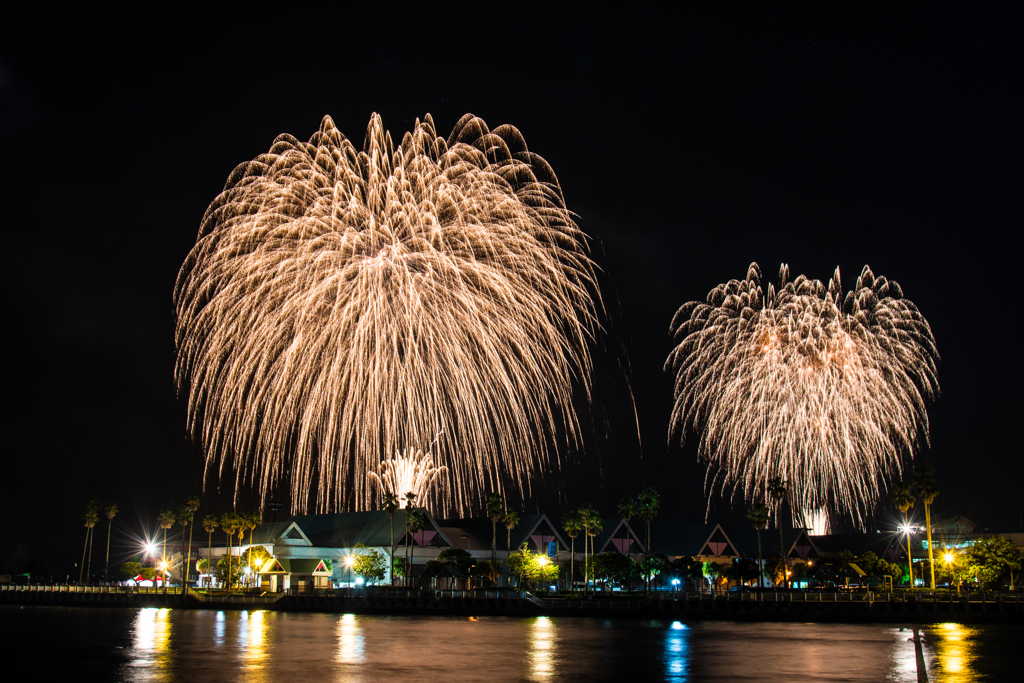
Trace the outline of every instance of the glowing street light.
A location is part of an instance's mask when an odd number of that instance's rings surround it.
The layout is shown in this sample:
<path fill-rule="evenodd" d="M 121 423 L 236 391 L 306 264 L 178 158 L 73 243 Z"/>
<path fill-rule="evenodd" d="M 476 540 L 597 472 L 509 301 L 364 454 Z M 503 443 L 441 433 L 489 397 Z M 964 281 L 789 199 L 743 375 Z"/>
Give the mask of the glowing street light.
<path fill-rule="evenodd" d="M 352 577 L 353 567 L 356 560 L 355 556 L 349 554 L 344 561 L 349 570 L 350 575 L 349 588 L 351 591 L 352 583 Z"/>
<path fill-rule="evenodd" d="M 951 566 L 955 558 L 953 553 L 948 550 L 944 554 L 943 558 L 947 565 L 947 570 L 949 573 L 948 585 L 948 589 L 951 595 L 952 577 Z M 958 590 L 959 593 L 959 587 Z"/>

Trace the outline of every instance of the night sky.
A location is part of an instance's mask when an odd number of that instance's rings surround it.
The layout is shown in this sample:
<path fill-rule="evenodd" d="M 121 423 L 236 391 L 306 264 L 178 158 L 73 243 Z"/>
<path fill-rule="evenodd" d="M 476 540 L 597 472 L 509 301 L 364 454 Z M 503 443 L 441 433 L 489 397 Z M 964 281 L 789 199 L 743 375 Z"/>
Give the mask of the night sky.
<path fill-rule="evenodd" d="M 213 25 L 155 35 L 152 27 L 9 41 L 0 51 L 0 139 L 5 153 L 3 193 L 6 391 L 2 492 L 10 532 L 0 557 L 18 553 L 47 560 L 62 579 L 80 557 L 84 505 L 93 494 L 119 503 L 114 556 L 122 560 L 164 507 L 177 509 L 188 495 L 202 492 L 202 455 L 186 434 L 185 406 L 175 390 L 172 286 L 205 211 L 235 166 L 267 150 L 279 132 L 308 140 L 326 113 L 360 147 L 371 112 L 378 112 L 396 140 L 421 116 L 431 112 L 443 137 L 466 111 L 495 126 L 512 123 L 557 172 L 569 207 L 592 240 L 608 311 L 607 334 L 596 349 L 595 405 L 580 416 L 589 428 L 585 451 L 546 478 L 528 507 L 560 519 L 566 507 L 590 501 L 610 517 L 619 498 L 650 484 L 660 490 L 665 518 L 702 522 L 707 504 L 695 437 L 683 448 L 667 440 L 673 381 L 661 368 L 670 350 L 668 327 L 675 310 L 758 262 L 770 282 L 785 261 L 793 273 L 827 281 L 837 265 L 849 290 L 864 264 L 898 283 L 930 322 L 940 353 L 941 398 L 929 410 L 932 432 L 917 461 L 934 466 L 942 492 L 933 509 L 938 516 L 963 514 L 996 532 L 1021 530 L 1019 300 L 1020 38 L 1008 16 L 971 14 L 863 21 L 699 21 L 675 15 L 522 16 L 509 12 L 488 17 L 268 18 L 249 29 Z M 213 478 L 200 516 L 230 509 L 231 485 L 219 492 Z M 743 509 L 715 497 L 711 516 L 743 515 Z M 892 507 L 885 505 L 872 525 L 891 529 Z M 243 491 L 241 508 L 258 504 Z"/>

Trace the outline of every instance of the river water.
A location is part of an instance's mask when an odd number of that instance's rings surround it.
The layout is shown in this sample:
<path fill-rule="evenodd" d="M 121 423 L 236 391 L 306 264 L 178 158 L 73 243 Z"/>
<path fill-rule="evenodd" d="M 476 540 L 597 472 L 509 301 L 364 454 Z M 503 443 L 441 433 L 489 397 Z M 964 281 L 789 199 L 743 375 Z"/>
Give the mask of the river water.
<path fill-rule="evenodd" d="M 1024 642 L 1024 628 L 1018 626 L 942 624 L 919 628 L 920 638 L 915 642 L 913 628 L 890 625 L 690 621 L 622 619 L 389 616 L 249 611 L 0 606 L 0 641 L 9 661 L 29 662 L 33 681 L 61 678 L 82 681 L 317 681 L 459 681 L 603 681 L 624 680 L 711 681 L 986 681 L 1020 680 L 1020 650 Z"/>

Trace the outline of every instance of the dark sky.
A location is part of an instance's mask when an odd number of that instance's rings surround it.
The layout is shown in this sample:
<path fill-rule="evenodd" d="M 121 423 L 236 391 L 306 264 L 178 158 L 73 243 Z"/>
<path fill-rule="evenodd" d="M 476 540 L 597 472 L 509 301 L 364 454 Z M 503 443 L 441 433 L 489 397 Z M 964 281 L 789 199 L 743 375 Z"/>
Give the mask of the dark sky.
<path fill-rule="evenodd" d="M 599 349 L 594 431 L 577 463 L 549 476 L 535 505 L 559 519 L 566 505 L 592 501 L 609 514 L 619 498 L 650 484 L 663 493 L 663 515 L 684 521 L 703 520 L 706 502 L 693 439 L 683 448 L 667 442 L 672 380 L 661 369 L 670 348 L 667 328 L 675 309 L 759 262 L 770 279 L 785 261 L 793 273 L 826 280 L 839 265 L 848 289 L 864 264 L 900 284 L 930 322 L 941 354 L 941 398 L 930 410 L 933 443 L 918 458 L 935 467 L 942 492 L 935 505 L 937 514 L 963 514 L 996 530 L 1020 530 L 1020 447 L 1014 436 L 1020 411 L 1019 280 L 1020 39 L 1009 16 L 972 14 L 863 21 L 793 20 L 706 22 L 679 15 L 520 16 L 509 13 L 485 17 L 302 18 L 268 18 L 249 30 L 221 25 L 155 34 L 152 26 L 9 41 L 0 53 L 0 140 L 4 149 L 2 209 L 5 245 L 7 396 L 1 493 L 16 531 L 12 543 L 68 572 L 83 536 L 79 515 L 92 494 L 120 504 L 115 554 L 126 554 L 157 514 L 202 490 L 202 456 L 186 437 L 184 404 L 175 396 L 172 289 L 178 269 L 196 238 L 200 218 L 234 166 L 267 150 L 279 132 L 308 140 L 326 113 L 358 145 L 375 110 L 398 140 L 415 118 L 431 112 L 443 136 L 465 112 L 516 126 L 558 173 L 567 201 L 594 243 L 610 314 L 605 350 Z M 201 514 L 228 509 L 230 486 L 218 496 L 214 479 Z M 642 454 L 632 409 L 617 367 L 624 358 L 630 366 Z M 729 503 L 714 499 L 714 514 L 731 515 Z M 875 525 L 891 525 L 886 508 Z"/>

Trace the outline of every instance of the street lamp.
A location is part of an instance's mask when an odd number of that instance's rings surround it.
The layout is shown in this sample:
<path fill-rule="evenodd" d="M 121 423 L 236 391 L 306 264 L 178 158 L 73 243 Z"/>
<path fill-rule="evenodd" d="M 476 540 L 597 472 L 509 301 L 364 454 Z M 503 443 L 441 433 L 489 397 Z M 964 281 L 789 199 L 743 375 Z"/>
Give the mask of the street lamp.
<path fill-rule="evenodd" d="M 352 582 L 352 578 L 353 566 L 355 562 L 356 557 L 350 555 L 345 558 L 345 563 L 349 570 L 350 577 L 349 586 L 349 591 L 351 594 Z"/>
<path fill-rule="evenodd" d="M 912 529 L 908 522 L 898 526 L 899 531 L 906 535 L 907 545 L 908 586 L 908 588 L 913 589 L 914 585 L 914 581 L 912 569 L 912 560 L 911 541 Z"/>
<path fill-rule="evenodd" d="M 952 574 L 951 570 L 951 566 L 955 558 L 952 552 L 947 549 L 944 555 L 944 559 L 947 565 L 947 572 L 949 575 L 948 582 L 947 584 L 949 593 L 951 594 Z"/>

